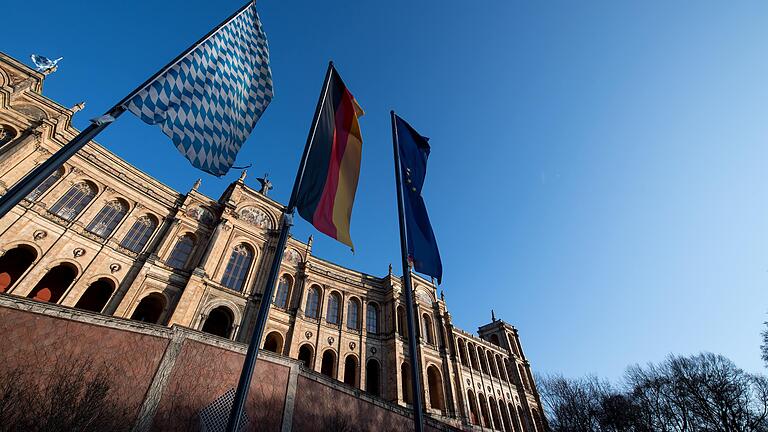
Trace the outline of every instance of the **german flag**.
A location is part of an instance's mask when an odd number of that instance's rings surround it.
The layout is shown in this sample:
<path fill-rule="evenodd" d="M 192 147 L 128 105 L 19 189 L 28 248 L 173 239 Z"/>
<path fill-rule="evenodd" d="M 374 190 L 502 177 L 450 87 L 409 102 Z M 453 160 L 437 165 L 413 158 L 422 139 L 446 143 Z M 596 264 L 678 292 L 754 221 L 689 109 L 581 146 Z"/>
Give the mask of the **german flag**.
<path fill-rule="evenodd" d="M 358 118 L 364 114 L 362 110 L 331 63 L 321 96 L 315 131 L 309 142 L 309 150 L 306 160 L 306 167 L 299 186 L 296 204 L 299 214 L 320 231 L 354 249 L 350 235 L 350 219 L 358 181 L 361 161 L 362 141 Z"/>

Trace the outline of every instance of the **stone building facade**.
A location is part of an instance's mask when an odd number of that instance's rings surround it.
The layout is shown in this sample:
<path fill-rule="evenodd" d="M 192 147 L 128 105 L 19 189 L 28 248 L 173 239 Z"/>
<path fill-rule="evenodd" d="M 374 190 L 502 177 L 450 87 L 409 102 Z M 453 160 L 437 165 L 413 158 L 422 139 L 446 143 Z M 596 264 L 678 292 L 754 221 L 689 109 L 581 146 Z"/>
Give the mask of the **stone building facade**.
<path fill-rule="evenodd" d="M 131 319 L 165 325 L 176 324 L 240 342 L 248 341 L 263 294 L 269 264 L 276 250 L 278 219 L 284 206 L 245 183 L 245 175 L 230 185 L 217 200 L 201 194 L 196 183 L 187 193 L 179 193 L 142 172 L 93 141 L 0 221 L 0 292 Z M 395 275 L 372 276 L 325 261 L 313 254 L 311 236 L 308 242 L 289 239 L 263 342 L 265 349 L 302 361 L 306 367 L 387 400 L 405 406 L 410 405 L 410 376 L 401 278 Z M 521 432 L 544 432 L 546 423 L 533 378 L 515 327 L 498 319 L 479 328 L 478 336 L 454 327 L 445 301 L 431 281 L 415 276 L 415 307 L 420 319 L 418 337 L 425 407 L 430 416 L 465 429 L 490 429 Z M 66 108 L 42 95 L 43 75 L 0 52 L 0 194 L 76 135 L 70 119 L 80 107 Z"/>

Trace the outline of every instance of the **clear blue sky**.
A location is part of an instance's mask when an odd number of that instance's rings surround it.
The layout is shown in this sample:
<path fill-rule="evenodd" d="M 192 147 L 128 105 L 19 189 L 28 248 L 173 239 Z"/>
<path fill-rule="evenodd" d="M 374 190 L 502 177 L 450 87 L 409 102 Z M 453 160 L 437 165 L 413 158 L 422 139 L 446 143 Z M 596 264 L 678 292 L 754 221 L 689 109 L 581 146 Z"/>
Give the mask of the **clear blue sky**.
<path fill-rule="evenodd" d="M 248 182 L 254 186 L 256 174 L 270 172 L 275 184 L 274 197 L 286 202 L 328 59 L 332 59 L 367 114 L 361 121 L 364 138 L 363 164 L 352 224 L 357 254 L 317 233 L 314 251 L 324 258 L 376 275 L 385 275 L 389 261 L 399 267 L 389 110 L 394 108 L 433 143 L 425 195 L 445 263 L 444 290 L 455 324 L 471 332 L 490 319 L 490 310 L 520 329 L 525 349 L 537 372 L 560 372 L 571 376 L 594 373 L 615 379 L 629 363 L 658 361 L 668 353 L 691 353 L 707 350 L 724 354 L 749 371 L 762 371 L 759 334 L 768 309 L 768 173 L 768 3 L 704 1 L 581 2 L 567 1 L 403 1 L 377 2 L 260 0 L 259 9 L 270 43 L 276 96 L 238 158 L 239 165 L 253 163 Z M 21 17 L 23 5 L 0 28 L 1 49 L 26 62 L 30 53 L 65 57 L 59 71 L 47 78 L 46 95 L 68 106 L 84 100 L 87 104 L 74 123 L 81 128 L 238 7 L 238 1 L 68 2 L 43 0 L 35 4 L 35 16 Z M 127 114 L 99 138 L 101 144 L 179 191 L 187 191 L 197 177 L 203 177 L 202 191 L 216 198 L 239 172 L 220 180 L 192 169 L 160 131 Z M 314 230 L 302 220 L 293 233 L 304 240 Z"/>

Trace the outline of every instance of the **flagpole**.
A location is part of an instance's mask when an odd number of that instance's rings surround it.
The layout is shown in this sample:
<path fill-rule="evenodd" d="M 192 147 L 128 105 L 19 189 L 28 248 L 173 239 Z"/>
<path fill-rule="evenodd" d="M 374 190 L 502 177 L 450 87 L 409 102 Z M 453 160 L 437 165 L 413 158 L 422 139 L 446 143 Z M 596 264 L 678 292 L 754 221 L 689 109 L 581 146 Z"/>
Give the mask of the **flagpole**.
<path fill-rule="evenodd" d="M 415 320 L 413 302 L 411 269 L 408 261 L 407 238 L 406 224 L 403 200 L 399 143 L 394 111 L 391 111 L 392 132 L 393 142 L 395 172 L 397 195 L 401 252 L 403 275 L 404 290 L 406 305 L 409 354 L 411 366 L 412 398 L 413 404 L 415 432 L 422 432 L 424 421 L 422 407 L 422 397 L 420 375 L 420 359 L 416 344 Z"/>
<path fill-rule="evenodd" d="M 259 309 L 256 321 L 245 358 L 229 417 L 226 432 L 239 432 L 239 421 L 243 412 L 258 355 L 259 348 L 270 310 L 274 290 L 279 273 L 283 256 L 290 230 L 301 184 L 305 173 L 308 156 L 314 139 L 322 107 L 326 99 L 333 65 L 332 60 L 328 65 L 323 85 L 321 96 L 318 100 L 310 132 L 308 135 L 304 150 L 297 173 L 289 202 L 282 215 L 283 220 L 275 252 L 270 267 L 264 291 L 262 295 Z"/>
<path fill-rule="evenodd" d="M 255 4 L 256 0 L 252 0 L 243 5 L 240 9 L 213 29 L 153 75 L 130 93 L 82 131 L 49 158 L 34 169 L 8 190 L 0 199 L 0 218 L 4 217 L 7 213 L 33 191 L 45 180 L 88 143 L 126 111 L 124 104 L 152 83 L 157 78 L 173 67 L 184 58 L 187 54 L 195 49 L 246 9 L 252 4 Z"/>

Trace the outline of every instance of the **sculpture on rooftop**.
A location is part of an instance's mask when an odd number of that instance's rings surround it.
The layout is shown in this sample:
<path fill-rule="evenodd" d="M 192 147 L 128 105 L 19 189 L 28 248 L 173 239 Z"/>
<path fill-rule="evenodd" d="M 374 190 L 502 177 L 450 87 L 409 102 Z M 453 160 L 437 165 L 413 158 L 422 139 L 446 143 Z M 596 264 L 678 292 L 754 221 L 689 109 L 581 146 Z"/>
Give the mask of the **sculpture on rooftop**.
<path fill-rule="evenodd" d="M 35 54 L 30 55 L 32 61 L 35 65 L 38 72 L 41 72 L 46 75 L 53 72 L 57 69 L 57 65 L 64 57 L 60 57 L 57 59 L 50 59 L 46 57 Z"/>

